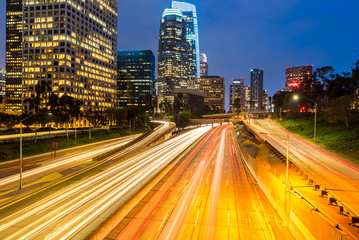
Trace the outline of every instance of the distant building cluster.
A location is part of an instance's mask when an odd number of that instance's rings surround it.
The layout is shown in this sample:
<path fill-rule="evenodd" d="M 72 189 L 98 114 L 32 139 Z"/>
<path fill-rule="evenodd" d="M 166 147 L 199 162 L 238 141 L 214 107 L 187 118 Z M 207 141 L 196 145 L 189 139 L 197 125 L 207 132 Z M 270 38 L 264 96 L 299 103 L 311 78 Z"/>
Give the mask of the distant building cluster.
<path fill-rule="evenodd" d="M 172 7 L 165 9 L 160 20 L 157 58 L 157 65 L 152 50 L 125 50 L 117 51 L 117 34 L 118 0 L 56 1 L 38 1 L 6 0 L 6 69 L 0 71 L 0 96 L 3 100 L 0 106 L 0 110 L 18 114 L 31 108 L 24 100 L 36 95 L 37 86 L 45 84 L 51 88 L 50 92 L 60 97 L 66 94 L 81 102 L 80 127 L 88 124 L 83 114 L 89 109 L 104 110 L 115 107 L 119 108 L 132 107 L 148 110 L 158 109 L 160 104 L 165 102 L 173 105 L 179 93 L 192 112 L 201 113 L 225 113 L 225 80 L 222 76 L 210 76 L 207 54 L 200 52 L 198 19 L 195 5 L 180 1 L 172 1 Z M 237 111 L 240 105 L 241 111 L 262 111 L 267 109 L 268 93 L 263 87 L 263 69 L 251 69 L 250 84 L 245 85 L 244 78 L 234 79 L 230 82 L 229 97 L 230 111 Z M 311 76 L 311 66 L 286 69 L 286 86 L 297 82 L 299 83 Z"/>

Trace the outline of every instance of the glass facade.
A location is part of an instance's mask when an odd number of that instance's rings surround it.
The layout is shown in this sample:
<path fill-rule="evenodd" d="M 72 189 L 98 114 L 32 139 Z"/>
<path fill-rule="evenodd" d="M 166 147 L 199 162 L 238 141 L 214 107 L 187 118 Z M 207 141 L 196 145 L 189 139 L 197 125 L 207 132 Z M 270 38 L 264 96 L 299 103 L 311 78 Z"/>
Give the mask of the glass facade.
<path fill-rule="evenodd" d="M 155 59 L 153 52 L 149 50 L 133 50 L 129 51 L 118 51 L 117 55 L 118 57 L 118 107 L 143 107 L 148 109 L 152 106 L 152 102 L 154 93 Z"/>
<path fill-rule="evenodd" d="M 6 3 L 6 74 L 7 72 L 6 81 L 6 100 L 7 98 L 6 110 L 7 112 L 16 113 L 21 113 L 21 104 L 22 82 L 22 33 L 23 23 L 22 0 L 7 0 Z"/>
<path fill-rule="evenodd" d="M 262 111 L 263 99 L 263 69 L 251 69 L 251 82 L 250 87 L 251 85 L 250 92 L 250 106 L 251 111 Z"/>
<path fill-rule="evenodd" d="M 187 86 L 188 75 L 187 64 L 188 57 L 185 30 L 185 23 L 182 12 L 177 9 L 165 9 L 161 20 L 158 56 L 158 72 L 157 83 L 159 99 L 159 103 L 166 99 L 170 102 L 174 102 L 174 89 Z"/>
<path fill-rule="evenodd" d="M 186 23 L 186 38 L 188 50 L 188 70 L 189 78 L 200 78 L 200 61 L 199 40 L 198 19 L 195 5 L 184 2 L 176 1 L 172 1 L 172 8 L 178 9 L 182 12 L 184 19 Z"/>

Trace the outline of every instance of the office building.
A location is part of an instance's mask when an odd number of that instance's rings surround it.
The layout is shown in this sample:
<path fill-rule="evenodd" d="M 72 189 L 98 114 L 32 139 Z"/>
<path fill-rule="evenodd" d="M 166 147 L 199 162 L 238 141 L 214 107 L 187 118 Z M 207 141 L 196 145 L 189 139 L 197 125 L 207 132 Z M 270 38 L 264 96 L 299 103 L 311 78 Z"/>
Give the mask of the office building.
<path fill-rule="evenodd" d="M 245 102 L 244 83 L 244 78 L 239 78 L 241 79 L 233 79 L 231 83 L 230 81 L 230 97 L 229 95 L 230 110 L 231 112 L 235 112 L 235 110 L 233 106 L 235 102 L 235 99 L 240 99 L 240 103 L 242 111 L 244 110 L 245 106 Z"/>
<path fill-rule="evenodd" d="M 304 81 L 312 78 L 313 70 L 313 66 L 311 65 L 305 65 L 307 66 L 290 67 L 286 68 L 285 71 L 285 87 L 299 87 L 300 84 Z"/>
<path fill-rule="evenodd" d="M 22 9 L 23 5 L 23 0 L 6 0 L 6 75 L 6 96 L 7 102 L 6 107 L 6 111 L 10 113 L 14 113 L 21 114 L 21 104 L 22 82 L 22 41 L 23 19 L 23 13 Z"/>
<path fill-rule="evenodd" d="M 251 69 L 251 82 L 250 87 L 251 85 L 250 92 L 250 106 L 251 111 L 262 111 L 263 101 L 263 69 Z"/>
<path fill-rule="evenodd" d="M 211 111 L 213 113 L 224 113 L 225 111 L 225 79 L 219 76 L 209 76 L 205 77 L 202 77 L 196 80 L 196 82 L 194 85 L 194 89 L 198 90 L 203 93 L 204 93 L 204 106 L 207 106 L 207 109 Z"/>
<path fill-rule="evenodd" d="M 6 70 L 0 68 L 0 111 L 5 111 L 5 107 L 6 89 Z"/>
<path fill-rule="evenodd" d="M 127 51 L 118 51 L 118 107 L 142 107 L 148 109 L 152 106 L 152 101 L 154 94 L 154 85 L 155 63 L 155 58 L 153 52 L 150 50 L 129 50 Z"/>
<path fill-rule="evenodd" d="M 172 1 L 172 8 L 178 9 L 182 12 L 185 23 L 185 32 L 187 45 L 188 57 L 188 73 L 189 79 L 194 79 L 200 77 L 200 58 L 199 43 L 199 39 L 198 22 L 196 9 L 195 5 L 189 3 L 178 1 Z"/>
<path fill-rule="evenodd" d="M 183 94 L 182 99 L 184 106 L 185 106 L 183 110 L 186 111 L 190 112 L 191 114 L 195 114 L 199 115 L 203 113 L 204 107 L 204 93 L 194 90 L 186 88 L 179 88 L 175 89 L 175 98 L 177 98 L 179 93 Z"/>
<path fill-rule="evenodd" d="M 117 41 L 117 0 L 101 1 L 97 0 L 79 1 L 33 1 L 27 0 L 19 3 L 22 7 L 23 30 L 22 57 L 23 98 L 29 98 L 35 94 L 35 86 L 45 82 L 51 86 L 51 92 L 61 96 L 65 94 L 83 102 L 81 108 L 82 113 L 91 107 L 101 110 L 116 106 L 117 80 L 117 59 L 116 55 Z M 8 102 L 11 106 L 11 97 Z"/>
<path fill-rule="evenodd" d="M 250 110 L 250 85 L 248 85 L 244 87 L 245 103 L 244 111 L 247 112 L 251 111 Z"/>
<path fill-rule="evenodd" d="M 208 61 L 207 57 L 205 53 L 202 53 L 200 59 L 200 73 L 201 77 L 205 77 L 208 76 Z"/>
<path fill-rule="evenodd" d="M 267 111 L 268 109 L 268 91 L 267 89 L 263 89 L 263 102 L 262 106 L 263 110 Z"/>
<path fill-rule="evenodd" d="M 165 9 L 161 19 L 159 43 L 158 56 L 158 71 L 157 82 L 159 102 L 163 102 L 166 98 L 168 102 L 174 102 L 174 89 L 176 88 L 187 87 L 188 75 L 187 63 L 188 59 L 186 37 L 186 24 L 182 12 L 178 9 Z"/>

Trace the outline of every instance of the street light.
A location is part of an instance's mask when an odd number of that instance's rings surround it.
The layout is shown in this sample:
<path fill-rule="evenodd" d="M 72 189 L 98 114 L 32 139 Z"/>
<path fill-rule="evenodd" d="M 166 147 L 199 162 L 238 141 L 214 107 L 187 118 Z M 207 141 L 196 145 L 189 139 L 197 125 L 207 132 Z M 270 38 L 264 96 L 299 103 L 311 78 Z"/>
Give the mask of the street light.
<path fill-rule="evenodd" d="M 314 100 L 304 97 L 302 97 L 310 101 L 315 104 L 314 113 L 315 111 L 314 124 L 314 143 L 316 140 L 316 133 L 317 117 L 317 104 Z M 296 101 L 300 99 L 301 98 L 297 95 L 295 95 L 294 94 L 293 99 Z"/>
<path fill-rule="evenodd" d="M 36 113 L 33 114 L 21 120 L 20 121 L 20 157 L 19 161 L 20 175 L 20 180 L 19 189 L 22 189 L 22 185 L 23 181 L 22 182 L 23 165 L 23 151 L 22 134 L 22 127 L 23 121 L 24 121 L 36 115 Z M 51 115 L 51 113 L 39 113 L 38 115 L 46 114 L 47 115 Z"/>

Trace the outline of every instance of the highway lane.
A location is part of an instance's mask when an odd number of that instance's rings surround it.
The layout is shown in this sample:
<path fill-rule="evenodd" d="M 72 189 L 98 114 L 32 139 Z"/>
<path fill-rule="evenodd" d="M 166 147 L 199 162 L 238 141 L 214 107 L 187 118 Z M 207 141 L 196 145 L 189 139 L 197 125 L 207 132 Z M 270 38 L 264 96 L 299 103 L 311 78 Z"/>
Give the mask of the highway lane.
<path fill-rule="evenodd" d="M 86 146 L 81 146 L 62 151 L 62 156 L 45 161 L 41 160 L 42 155 L 31 157 L 25 161 L 23 176 L 24 185 L 29 184 L 36 183 L 36 180 L 44 177 L 50 174 L 62 171 L 82 164 L 91 163 L 92 159 L 95 157 L 119 148 L 140 137 L 140 133 L 135 135 L 128 136 L 113 140 L 108 140 L 101 143 L 93 143 Z M 19 177 L 18 162 L 13 160 L 10 164 L 4 163 L 1 165 L 2 169 L 0 172 L 0 190 L 7 191 L 18 187 Z M 167 122 L 157 122 L 162 124 L 154 130 L 151 134 L 144 139 L 113 155 L 112 158 L 122 156 L 141 147 L 144 147 L 155 138 L 167 131 L 171 124 Z M 71 154 L 72 152 L 76 153 Z"/>
<path fill-rule="evenodd" d="M 285 130 L 269 119 L 258 119 L 251 121 L 251 127 L 265 139 L 278 149 L 278 150 L 286 155 L 286 143 L 287 135 L 289 135 L 290 153 L 290 160 L 299 167 L 306 172 L 313 178 L 323 186 L 327 188 L 333 194 L 349 209 L 354 212 L 355 215 L 359 216 L 359 167 L 353 163 L 345 160 L 338 156 L 292 134 Z"/>
<path fill-rule="evenodd" d="M 151 198 L 146 200 L 146 204 L 135 214 L 131 213 L 119 226 L 125 225 L 119 233 L 110 233 L 105 239 L 184 239 L 275 239 L 277 235 L 273 232 L 266 215 L 266 209 L 272 208 L 269 204 L 263 205 L 255 187 L 254 179 L 249 176 L 239 157 L 239 153 L 233 136 L 232 125 L 222 125 L 211 131 L 181 163 L 166 180 Z"/>
<path fill-rule="evenodd" d="M 97 174 L 74 184 L 51 195 L 9 216 L 0 213 L 0 233 L 3 239 L 66 239 L 70 238 L 79 239 L 85 238 L 94 228 L 94 225 L 100 225 L 104 217 L 102 214 L 109 208 L 114 205 L 119 206 L 143 186 L 155 175 L 184 150 L 210 129 L 210 127 L 204 127 L 196 129 L 163 143 Z"/>

